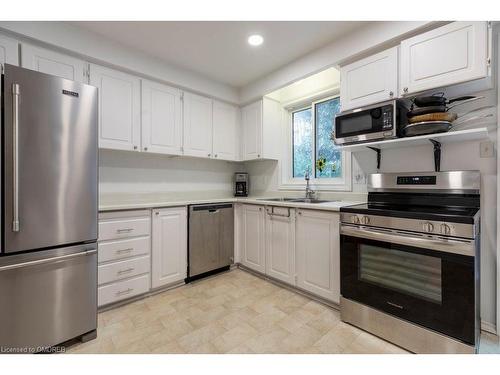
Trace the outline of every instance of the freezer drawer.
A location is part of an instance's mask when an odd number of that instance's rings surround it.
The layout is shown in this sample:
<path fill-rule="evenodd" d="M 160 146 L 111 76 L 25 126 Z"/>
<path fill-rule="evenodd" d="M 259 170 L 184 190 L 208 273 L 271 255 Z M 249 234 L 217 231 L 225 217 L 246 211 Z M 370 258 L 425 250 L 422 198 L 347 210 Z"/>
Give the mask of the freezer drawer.
<path fill-rule="evenodd" d="M 9 257 L 0 257 L 0 347 L 4 352 L 6 348 L 40 351 L 42 347 L 53 346 L 91 331 L 97 329 L 97 248 L 96 243 Z"/>
<path fill-rule="evenodd" d="M 189 277 L 195 276 L 231 265 L 234 254 L 234 217 L 232 204 L 219 204 L 215 205 L 202 205 L 190 206 L 189 215 Z"/>

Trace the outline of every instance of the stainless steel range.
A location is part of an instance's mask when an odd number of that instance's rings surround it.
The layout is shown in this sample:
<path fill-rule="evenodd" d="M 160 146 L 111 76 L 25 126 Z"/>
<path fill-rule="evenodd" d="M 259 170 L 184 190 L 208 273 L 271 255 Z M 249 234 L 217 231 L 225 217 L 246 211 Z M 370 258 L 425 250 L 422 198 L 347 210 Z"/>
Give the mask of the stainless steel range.
<path fill-rule="evenodd" d="M 475 353 L 479 337 L 479 240 L 480 174 L 476 171 L 453 171 L 444 172 L 371 174 L 368 181 L 368 203 L 341 208 L 341 319 L 416 353 Z"/>

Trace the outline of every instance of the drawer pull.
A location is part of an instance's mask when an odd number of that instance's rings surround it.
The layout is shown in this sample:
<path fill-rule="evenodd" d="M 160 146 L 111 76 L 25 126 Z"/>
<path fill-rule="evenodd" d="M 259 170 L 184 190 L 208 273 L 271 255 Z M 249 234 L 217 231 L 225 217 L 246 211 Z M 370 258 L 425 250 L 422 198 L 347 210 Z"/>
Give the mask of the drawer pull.
<path fill-rule="evenodd" d="M 117 274 L 120 275 L 126 273 L 132 272 L 135 269 L 131 267 L 131 268 L 126 269 L 117 271 Z"/>
<path fill-rule="evenodd" d="M 127 249 L 122 249 L 116 250 L 116 252 L 117 254 L 128 253 L 134 250 L 132 249 L 134 248 L 125 248 Z"/>
<path fill-rule="evenodd" d="M 133 231 L 133 228 L 125 228 L 123 229 L 117 229 L 116 232 L 119 233 L 129 233 Z"/>
<path fill-rule="evenodd" d="M 118 296 L 122 295 L 127 294 L 133 291 L 135 289 L 129 288 L 128 289 L 116 292 L 117 297 Z"/>

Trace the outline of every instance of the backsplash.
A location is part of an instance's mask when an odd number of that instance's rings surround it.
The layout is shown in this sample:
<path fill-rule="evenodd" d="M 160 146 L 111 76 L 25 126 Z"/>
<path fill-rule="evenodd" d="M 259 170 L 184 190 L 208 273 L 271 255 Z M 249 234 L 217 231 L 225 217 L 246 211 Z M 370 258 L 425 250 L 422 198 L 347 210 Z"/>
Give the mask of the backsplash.
<path fill-rule="evenodd" d="M 242 165 L 238 163 L 203 159 L 180 157 L 168 157 L 164 155 L 160 155 L 111 150 L 100 150 L 99 167 L 99 184 L 100 194 L 115 193 L 144 193 L 159 192 L 164 193 L 201 191 L 205 193 L 210 192 L 232 194 L 233 188 L 233 173 L 242 169 Z"/>

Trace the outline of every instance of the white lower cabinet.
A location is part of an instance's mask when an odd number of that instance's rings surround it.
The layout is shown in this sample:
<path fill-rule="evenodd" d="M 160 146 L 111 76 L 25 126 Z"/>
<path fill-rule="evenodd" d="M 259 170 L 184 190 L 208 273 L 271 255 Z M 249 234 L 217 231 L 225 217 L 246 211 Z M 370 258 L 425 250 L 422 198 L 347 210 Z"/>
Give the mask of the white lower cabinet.
<path fill-rule="evenodd" d="M 299 209 L 297 213 L 296 226 L 297 283 L 297 287 L 336 303 L 339 303 L 340 291 L 340 263 L 339 258 L 340 254 L 339 217 L 338 213 Z"/>
<path fill-rule="evenodd" d="M 150 274 L 145 274 L 140 276 L 113 283 L 98 287 L 98 305 L 99 307 L 140 295 L 148 292 L 150 288 Z"/>
<path fill-rule="evenodd" d="M 241 205 L 241 231 L 240 235 L 241 251 L 241 263 L 247 267 L 258 272 L 265 273 L 266 269 L 265 256 L 265 213 L 264 206 L 250 205 Z"/>
<path fill-rule="evenodd" d="M 338 304 L 340 297 L 340 249 L 339 214 L 335 212 L 242 204 L 237 211 L 237 242 L 239 261 L 243 266 L 330 301 Z"/>
<path fill-rule="evenodd" d="M 283 207 L 266 207 L 265 232 L 265 238 L 266 260 L 265 264 L 266 274 L 272 277 L 289 284 L 295 285 L 295 209 Z"/>
<path fill-rule="evenodd" d="M 150 286 L 151 260 L 150 256 L 151 238 L 151 210 L 133 210 L 129 211 L 104 212 L 99 214 L 98 267 L 98 307 L 110 304 L 149 292 Z"/>
<path fill-rule="evenodd" d="M 153 210 L 152 237 L 152 288 L 156 288 L 177 282 L 183 281 L 187 275 L 187 207 L 176 207 L 174 208 L 157 209 Z"/>

